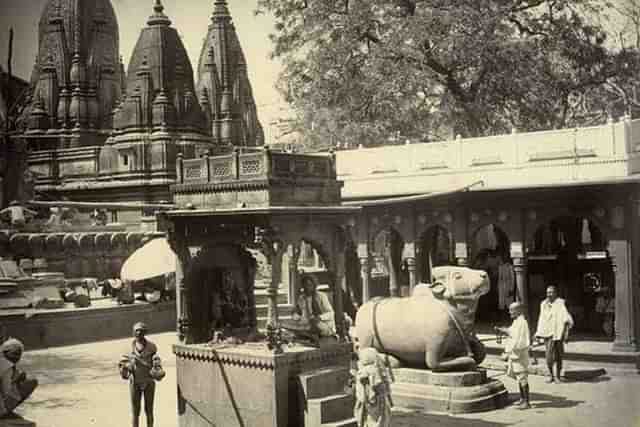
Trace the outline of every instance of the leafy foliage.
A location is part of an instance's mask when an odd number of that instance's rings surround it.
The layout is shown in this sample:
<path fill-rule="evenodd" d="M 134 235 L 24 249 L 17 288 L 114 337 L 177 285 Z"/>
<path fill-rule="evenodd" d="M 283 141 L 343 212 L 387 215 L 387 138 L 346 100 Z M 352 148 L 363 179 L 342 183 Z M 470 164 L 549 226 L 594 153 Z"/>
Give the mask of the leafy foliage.
<path fill-rule="evenodd" d="M 407 138 L 426 140 L 443 139 L 453 135 L 476 136 L 508 132 L 515 128 L 524 131 L 557 128 L 595 122 L 606 118 L 608 98 L 598 91 L 612 78 L 624 84 L 635 69 L 636 49 L 611 49 L 606 42 L 607 36 L 601 25 L 590 18 L 604 12 L 609 6 L 595 0 L 259 0 L 257 13 L 271 13 L 276 19 L 273 56 L 282 60 L 285 66 L 279 81 L 279 88 L 298 113 L 299 123 L 313 145 L 327 145 L 339 141 L 368 145 L 387 143 L 391 134 L 397 142 Z"/>

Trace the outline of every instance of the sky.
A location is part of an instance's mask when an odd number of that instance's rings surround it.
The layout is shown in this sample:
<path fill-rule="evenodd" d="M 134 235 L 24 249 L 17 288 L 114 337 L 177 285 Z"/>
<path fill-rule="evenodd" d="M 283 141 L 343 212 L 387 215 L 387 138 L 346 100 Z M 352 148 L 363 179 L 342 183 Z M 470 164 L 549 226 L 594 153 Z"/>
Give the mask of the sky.
<path fill-rule="evenodd" d="M 252 84 L 260 119 L 264 126 L 276 118 L 287 116 L 286 105 L 274 87 L 281 66 L 278 62 L 268 59 L 272 46 L 268 36 L 273 27 L 273 18 L 264 15 L 254 16 L 257 0 L 228 0 L 231 15 L 247 59 L 249 77 Z M 37 53 L 38 22 L 41 12 L 48 0 L 0 0 L 0 62 L 6 70 L 9 30 L 11 26 L 14 30 L 12 71 L 16 75 L 28 81 Z M 171 19 L 173 27 L 177 29 L 189 54 L 194 70 L 197 68 L 198 56 L 209 26 L 214 0 L 161 0 L 165 8 L 164 13 Z M 147 18 L 152 12 L 153 0 L 111 0 L 117 16 L 120 32 L 120 49 L 126 67 L 141 30 L 146 24 Z"/>

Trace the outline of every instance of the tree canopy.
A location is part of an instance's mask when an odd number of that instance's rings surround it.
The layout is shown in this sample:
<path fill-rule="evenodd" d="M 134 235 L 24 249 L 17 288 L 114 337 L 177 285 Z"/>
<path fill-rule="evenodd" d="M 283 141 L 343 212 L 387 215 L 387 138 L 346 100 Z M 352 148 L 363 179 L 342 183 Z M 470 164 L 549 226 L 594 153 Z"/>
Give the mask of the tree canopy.
<path fill-rule="evenodd" d="M 453 135 L 478 136 L 509 132 L 514 128 L 523 131 L 550 129 L 592 123 L 605 118 L 611 107 L 610 97 L 603 95 L 601 88 L 613 79 L 621 89 L 638 69 L 636 48 L 612 47 L 602 24 L 593 18 L 607 11 L 612 6 L 596 0 L 259 0 L 257 13 L 271 13 L 275 18 L 273 57 L 280 59 L 285 66 L 277 85 L 297 112 L 300 126 L 311 141 L 319 144 L 340 141 L 354 144 L 375 145 L 387 142 L 389 136 L 426 140 L 444 139 Z"/>

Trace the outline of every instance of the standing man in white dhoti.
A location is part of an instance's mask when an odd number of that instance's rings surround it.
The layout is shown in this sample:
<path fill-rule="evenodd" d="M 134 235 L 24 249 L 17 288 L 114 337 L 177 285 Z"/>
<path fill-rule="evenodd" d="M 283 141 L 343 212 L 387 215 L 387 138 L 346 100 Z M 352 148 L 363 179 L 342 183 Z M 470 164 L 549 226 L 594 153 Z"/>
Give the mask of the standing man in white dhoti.
<path fill-rule="evenodd" d="M 564 343 L 568 341 L 569 332 L 574 323 L 572 317 L 567 309 L 563 299 L 558 297 L 557 287 L 553 286 L 549 286 L 546 291 L 547 297 L 541 304 L 536 334 L 536 337 L 544 340 L 545 344 L 547 365 L 549 370 L 550 377 L 546 383 L 554 383 L 556 380 L 554 376 L 554 365 L 557 365 L 557 380 L 562 382 L 562 366 L 564 351 Z"/>
<path fill-rule="evenodd" d="M 517 380 L 519 385 L 520 396 L 520 400 L 516 403 L 520 409 L 526 409 L 530 408 L 528 376 L 530 339 L 529 325 L 523 313 L 523 308 L 522 304 L 518 302 L 514 302 L 509 307 L 509 313 L 513 321 L 512 325 L 507 329 L 497 328 L 504 334 L 508 336 L 505 346 L 505 351 L 503 356 L 507 362 L 507 375 Z"/>

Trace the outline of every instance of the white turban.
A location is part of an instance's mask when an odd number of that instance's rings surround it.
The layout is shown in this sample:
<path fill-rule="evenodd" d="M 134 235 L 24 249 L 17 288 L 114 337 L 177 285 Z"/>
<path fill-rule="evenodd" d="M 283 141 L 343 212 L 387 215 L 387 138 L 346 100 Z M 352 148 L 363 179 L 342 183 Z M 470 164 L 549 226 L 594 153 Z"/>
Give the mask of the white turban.
<path fill-rule="evenodd" d="M 18 351 L 18 350 L 22 352 L 24 351 L 24 346 L 22 342 L 14 338 L 11 338 L 7 340 L 2 344 L 1 349 L 3 352 L 10 351 Z"/>
<path fill-rule="evenodd" d="M 369 347 L 368 348 L 364 348 L 359 351 L 358 356 L 360 363 L 365 366 L 377 363 L 376 362 L 378 357 L 378 353 L 376 349 Z"/>

